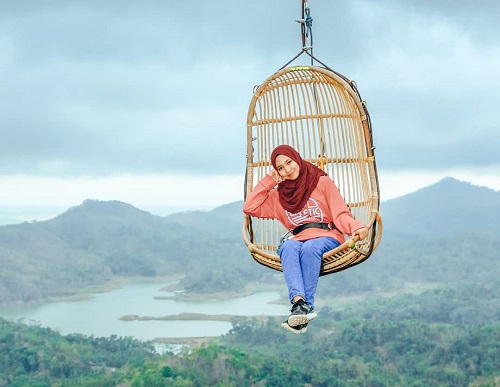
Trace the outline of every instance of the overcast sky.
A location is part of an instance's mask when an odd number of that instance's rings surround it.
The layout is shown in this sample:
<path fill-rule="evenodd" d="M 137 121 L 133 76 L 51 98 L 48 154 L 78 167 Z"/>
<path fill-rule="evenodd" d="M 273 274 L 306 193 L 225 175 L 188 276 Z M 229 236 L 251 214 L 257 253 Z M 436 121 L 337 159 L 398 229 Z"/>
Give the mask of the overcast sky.
<path fill-rule="evenodd" d="M 246 115 L 254 86 L 266 79 L 300 51 L 300 0 L 206 1 L 128 0 L 14 0 L 0 2 L 0 205 L 79 205 L 83 199 L 122 200 L 135 205 L 218 205 L 242 199 L 246 144 Z M 308 0 L 313 20 L 314 56 L 357 83 L 368 106 L 372 120 L 383 201 L 407 193 L 448 176 L 500 190 L 500 128 L 497 105 L 500 100 L 500 2 L 492 0 L 421 0 L 412 2 L 391 0 Z"/>

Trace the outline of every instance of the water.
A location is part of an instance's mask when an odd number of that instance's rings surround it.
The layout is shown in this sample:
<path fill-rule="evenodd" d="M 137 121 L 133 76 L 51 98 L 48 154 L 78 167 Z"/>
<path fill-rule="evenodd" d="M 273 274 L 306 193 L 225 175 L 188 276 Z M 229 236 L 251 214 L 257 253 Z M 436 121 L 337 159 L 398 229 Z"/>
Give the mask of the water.
<path fill-rule="evenodd" d="M 172 299 L 155 299 L 155 297 L 164 297 L 173 293 L 159 291 L 166 284 L 154 283 L 132 283 L 110 292 L 94 294 L 90 299 L 50 303 L 39 306 L 7 307 L 0 307 L 0 317 L 34 323 L 54 329 L 63 334 L 78 333 L 97 337 L 120 336 L 129 336 L 142 340 L 153 340 L 157 338 L 173 338 L 219 336 L 228 332 L 232 326 L 230 322 L 220 321 L 181 320 L 165 321 L 121 321 L 120 317 L 128 315 L 159 317 L 183 313 L 220 314 L 230 314 L 248 316 L 268 315 L 277 316 L 284 316 L 288 314 L 288 306 L 269 303 L 279 299 L 279 294 L 274 292 L 262 292 L 250 296 L 218 301 L 212 300 L 184 301 Z"/>

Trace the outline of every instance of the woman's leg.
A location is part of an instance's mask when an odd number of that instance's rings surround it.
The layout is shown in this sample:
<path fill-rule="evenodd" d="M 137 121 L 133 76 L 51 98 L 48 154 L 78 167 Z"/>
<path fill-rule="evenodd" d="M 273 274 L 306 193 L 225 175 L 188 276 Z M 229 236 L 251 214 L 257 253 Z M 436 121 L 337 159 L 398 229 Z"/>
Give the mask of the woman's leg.
<path fill-rule="evenodd" d="M 297 296 L 301 296 L 305 298 L 305 293 L 303 277 L 300 261 L 300 253 L 303 242 L 292 240 L 286 240 L 279 249 L 278 252 L 281 262 L 286 283 L 288 288 L 289 298 L 291 300 Z"/>
<path fill-rule="evenodd" d="M 301 333 L 306 331 L 308 321 L 317 315 L 306 318 L 311 308 L 306 305 L 304 300 L 305 296 L 303 277 L 301 269 L 300 258 L 301 250 L 303 242 L 292 240 L 288 240 L 282 244 L 278 251 L 281 261 L 285 279 L 288 288 L 289 298 L 293 305 L 292 310 L 292 314 L 287 320 L 282 323 L 282 327 L 294 333 Z M 299 295 L 301 300 L 293 304 L 293 299 Z M 301 316 L 291 318 L 294 313 L 298 314 Z"/>
<path fill-rule="evenodd" d="M 314 309 L 314 300 L 320 272 L 323 254 L 339 246 L 339 242 L 335 239 L 330 237 L 321 237 L 306 241 L 302 244 L 300 252 L 300 271 L 302 274 L 302 281 L 305 301 Z"/>

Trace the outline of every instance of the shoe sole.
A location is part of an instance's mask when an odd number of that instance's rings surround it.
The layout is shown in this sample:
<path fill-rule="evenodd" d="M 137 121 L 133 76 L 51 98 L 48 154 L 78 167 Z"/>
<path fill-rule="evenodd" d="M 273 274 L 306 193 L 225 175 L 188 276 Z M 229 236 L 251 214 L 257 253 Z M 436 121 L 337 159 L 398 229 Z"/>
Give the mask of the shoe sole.
<path fill-rule="evenodd" d="M 297 329 L 292 328 L 290 325 L 285 322 L 284 321 L 281 325 L 281 327 L 288 331 L 293 333 L 296 334 L 305 333 L 307 330 L 307 326 L 299 330 Z"/>
<path fill-rule="evenodd" d="M 317 314 L 314 312 L 312 312 L 306 315 L 290 315 L 288 319 L 288 324 L 292 327 L 297 326 L 303 324 L 307 324 L 311 321 L 317 317 Z"/>

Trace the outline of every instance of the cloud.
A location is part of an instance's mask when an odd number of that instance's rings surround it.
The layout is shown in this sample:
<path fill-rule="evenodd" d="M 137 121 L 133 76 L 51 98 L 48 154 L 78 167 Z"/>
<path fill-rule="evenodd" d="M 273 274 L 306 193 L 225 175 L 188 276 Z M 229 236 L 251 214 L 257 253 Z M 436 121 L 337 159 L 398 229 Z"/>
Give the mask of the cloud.
<path fill-rule="evenodd" d="M 78 205 L 87 199 L 108 200 L 118 200 L 138 206 L 153 205 L 188 206 L 204 207 L 209 206 L 218 206 L 243 199 L 243 180 L 241 176 L 215 175 L 194 178 L 186 176 L 169 174 L 155 175 L 151 174 L 135 175 L 124 174 L 111 177 L 94 177 L 82 176 L 70 178 L 50 177 L 23 175 L 14 175 L 0 178 L 0 183 L 10 189 L 0 191 L 0 203 L 9 203 L 10 205 L 21 206 L 28 204 L 32 206 L 45 206 L 49 205 L 66 206 Z M 45 190 L 47 186 L 51 186 L 51 190 Z M 204 195 L 199 195 L 202 189 Z"/>
<path fill-rule="evenodd" d="M 300 51 L 300 29 L 295 20 L 300 17 L 300 1 L 293 7 L 288 0 L 241 2 L 225 0 L 168 2 L 156 0 L 134 1 L 26 1 L 0 4 L 0 127 L 2 131 L 0 150 L 0 175 L 24 173 L 48 176 L 107 176 L 123 174 L 154 174 L 231 175 L 242 173 L 245 164 L 246 116 L 254 86 L 265 79 Z M 409 4 L 392 0 L 332 2 L 310 0 L 315 57 L 357 82 L 363 97 L 367 100 L 373 122 L 378 165 L 388 170 L 454 168 L 498 165 L 499 129 L 493 105 L 500 88 L 500 48 L 497 29 L 499 6 L 495 1 L 478 6 L 468 1 L 425 1 Z"/>
<path fill-rule="evenodd" d="M 499 166 L 496 150 L 500 144 L 499 126 L 490 105 L 497 98 L 500 85 L 500 46 L 497 40 L 483 40 L 480 31 L 486 33 L 490 29 L 482 25 L 471 25 L 490 12 L 498 14 L 498 5 L 491 9 L 474 10 L 472 19 L 465 20 L 466 11 L 448 14 L 444 2 L 435 2 L 410 6 L 388 2 L 362 3 L 360 14 L 365 14 L 375 33 L 362 43 L 367 54 L 366 62 L 356 68 L 354 74 L 363 80 L 358 83 L 371 112 L 380 167 L 391 169 L 411 169 L 442 170 L 454 167 Z M 461 4 L 453 6 L 459 9 Z"/>

